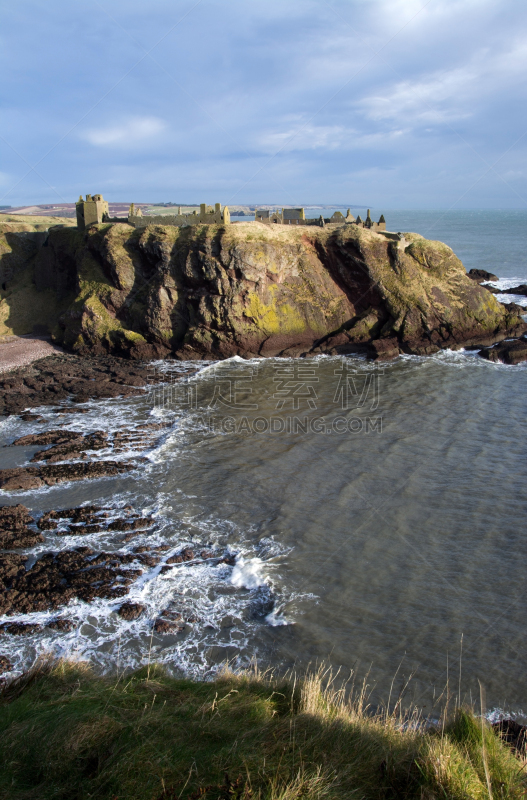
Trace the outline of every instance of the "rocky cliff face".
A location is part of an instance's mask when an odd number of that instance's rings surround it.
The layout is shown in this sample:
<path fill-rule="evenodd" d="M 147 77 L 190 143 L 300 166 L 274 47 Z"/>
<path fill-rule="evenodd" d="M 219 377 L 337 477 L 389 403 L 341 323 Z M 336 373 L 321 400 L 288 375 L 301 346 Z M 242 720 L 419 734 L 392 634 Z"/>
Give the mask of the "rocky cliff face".
<path fill-rule="evenodd" d="M 110 353 L 135 357 L 162 356 L 172 352 L 183 358 L 220 358 L 235 355 L 297 355 L 325 352 L 333 354 L 364 350 L 372 354 L 391 356 L 400 352 L 426 354 L 445 347 L 494 342 L 526 328 L 518 314 L 497 302 L 492 294 L 467 277 L 464 267 L 448 246 L 408 233 L 403 240 L 348 225 L 330 229 L 253 225 L 203 226 L 182 229 L 160 226 L 136 230 L 122 224 L 93 226 L 81 233 L 73 229 L 53 229 L 33 260 L 33 281 L 38 292 L 52 294 L 62 306 L 52 333 L 58 342 L 80 353 Z"/>

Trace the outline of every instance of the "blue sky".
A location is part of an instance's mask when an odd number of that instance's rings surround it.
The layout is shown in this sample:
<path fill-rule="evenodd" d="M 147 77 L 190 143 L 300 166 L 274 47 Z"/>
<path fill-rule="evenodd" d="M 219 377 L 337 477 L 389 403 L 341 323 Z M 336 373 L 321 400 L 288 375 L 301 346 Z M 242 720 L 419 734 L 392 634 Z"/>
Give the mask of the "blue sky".
<path fill-rule="evenodd" d="M 102 192 L 110 201 L 311 204 L 367 204 L 374 208 L 527 208 L 527 4 L 515 0 L 251 0 L 5 0 L 0 7 L 1 126 L 0 204 L 17 205 L 76 200 L 80 192 Z"/>

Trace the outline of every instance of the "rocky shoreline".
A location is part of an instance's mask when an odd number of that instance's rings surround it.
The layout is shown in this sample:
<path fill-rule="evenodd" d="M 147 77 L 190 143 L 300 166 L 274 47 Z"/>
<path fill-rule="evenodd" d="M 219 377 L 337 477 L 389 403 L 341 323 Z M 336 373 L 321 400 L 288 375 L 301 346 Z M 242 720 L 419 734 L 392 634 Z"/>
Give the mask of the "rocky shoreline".
<path fill-rule="evenodd" d="M 60 415 L 72 413 L 84 413 L 83 409 L 63 405 L 64 400 L 78 405 L 94 399 L 124 398 L 144 394 L 144 386 L 183 375 L 175 362 L 173 373 L 167 370 L 162 375 L 152 370 L 148 363 L 109 356 L 93 357 L 64 353 L 46 357 L 15 369 L 0 376 L 0 417 L 25 412 L 24 420 L 37 421 L 30 411 L 31 408 L 62 403 L 48 413 Z"/>
<path fill-rule="evenodd" d="M 88 411 L 80 405 L 94 399 L 124 398 L 144 394 L 146 385 L 185 375 L 178 366 L 156 375 L 147 364 L 110 357 L 89 358 L 71 354 L 60 354 L 44 358 L 3 375 L 0 384 L 0 407 L 4 416 L 18 415 L 23 422 L 56 425 L 50 429 L 17 437 L 6 446 L 37 448 L 26 466 L 0 470 L 0 488 L 4 494 L 13 491 L 27 491 L 60 483 L 118 475 L 138 468 L 147 460 L 137 453 L 152 447 L 167 433 L 167 424 L 154 422 L 117 429 L 111 434 L 103 430 L 73 431 L 56 424 Z M 127 595 L 132 584 L 147 570 L 160 566 L 170 570 L 174 564 L 188 562 L 188 552 L 179 553 L 172 545 L 138 546 L 128 553 L 121 550 L 137 536 L 152 530 L 156 520 L 141 515 L 132 508 L 101 507 L 87 503 L 75 508 L 47 511 L 36 517 L 23 504 L 0 506 L 0 614 L 9 616 L 30 615 L 40 612 L 58 611 L 62 615 L 73 599 L 91 603 L 98 598 L 117 601 Z M 0 635 L 32 636 L 47 628 L 61 634 L 73 631 L 77 623 L 60 615 L 44 622 L 17 621 L 0 624 Z M 108 535 L 118 550 L 110 552 L 82 546 L 57 550 L 53 545 L 53 537 L 86 536 Z M 186 623 L 181 615 L 177 621 L 153 620 L 152 625 L 158 635 L 182 632 Z M 133 611 L 129 604 L 116 610 L 123 619 L 136 619 L 139 615 L 137 608 Z M 1 655 L 0 671 L 7 672 L 13 669 L 9 657 Z M 226 554 L 210 553 L 204 551 L 196 559 L 227 558 Z M 35 556 L 32 549 L 43 544 L 46 549 Z M 122 458 L 131 451 L 136 454 L 131 458 Z M 38 407 L 40 414 L 29 410 Z"/>
<path fill-rule="evenodd" d="M 133 621 L 145 615 L 146 608 L 143 604 L 119 600 L 129 594 L 131 586 L 147 571 L 157 569 L 161 575 L 174 569 L 206 562 L 234 566 L 235 555 L 204 548 L 175 547 L 169 544 L 133 547 L 129 552 L 100 550 L 82 545 L 69 549 L 53 550 L 51 536 L 64 537 L 97 534 L 111 534 L 113 546 L 125 545 L 142 533 L 151 532 L 156 524 L 155 518 L 142 516 L 130 506 L 122 508 L 85 505 L 75 508 L 44 512 L 36 521 L 24 505 L 0 507 L 0 584 L 2 591 L 0 614 L 10 617 L 45 612 L 59 612 L 60 616 L 54 616 L 44 623 L 29 621 L 6 622 L 0 625 L 0 635 L 30 636 L 41 632 L 46 628 L 61 633 L 70 633 L 78 625 L 74 620 L 63 616 L 72 600 L 90 603 L 99 598 L 118 602 L 114 612 L 125 621 Z M 182 634 L 188 625 L 198 624 L 199 619 L 190 611 L 174 601 L 148 623 L 157 636 Z M 19 552 L 46 541 L 50 548 L 34 558 L 30 552 Z M 0 671 L 9 672 L 13 667 L 8 657 L 0 654 Z"/>

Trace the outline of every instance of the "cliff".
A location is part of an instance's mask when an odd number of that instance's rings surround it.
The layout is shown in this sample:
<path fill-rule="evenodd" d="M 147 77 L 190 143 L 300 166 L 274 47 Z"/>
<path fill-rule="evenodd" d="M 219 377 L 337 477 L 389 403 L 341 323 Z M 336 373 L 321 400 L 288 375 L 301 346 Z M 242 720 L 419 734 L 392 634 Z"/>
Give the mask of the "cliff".
<path fill-rule="evenodd" d="M 326 352 L 331 354 L 361 351 L 388 357 L 400 352 L 422 354 L 465 344 L 490 344 L 527 328 L 518 314 L 499 303 L 491 293 L 468 278 L 462 264 L 447 245 L 409 233 L 400 241 L 396 235 L 376 233 L 350 225 L 327 229 L 254 224 L 182 228 L 152 226 L 137 231 L 124 224 L 90 226 L 84 233 L 67 227 L 51 227 L 46 240 L 26 259 L 24 270 L 14 270 L 2 294 L 3 322 L 8 333 L 9 317 L 4 308 L 14 308 L 26 291 L 28 314 L 46 316 L 56 341 L 79 353 L 109 353 L 139 357 L 162 356 L 172 352 L 183 358 L 292 355 Z M 40 310 L 38 297 L 50 299 L 46 315 Z M 16 276 L 25 273 L 24 287 Z"/>
<path fill-rule="evenodd" d="M 0 337 L 13 334 L 44 333 L 57 324 L 58 317 L 63 309 L 60 298 L 52 291 L 40 292 L 35 284 L 34 273 L 35 260 L 41 248 L 47 240 L 50 227 L 56 225 L 72 226 L 75 221 L 61 218 L 40 217 L 0 214 Z"/>

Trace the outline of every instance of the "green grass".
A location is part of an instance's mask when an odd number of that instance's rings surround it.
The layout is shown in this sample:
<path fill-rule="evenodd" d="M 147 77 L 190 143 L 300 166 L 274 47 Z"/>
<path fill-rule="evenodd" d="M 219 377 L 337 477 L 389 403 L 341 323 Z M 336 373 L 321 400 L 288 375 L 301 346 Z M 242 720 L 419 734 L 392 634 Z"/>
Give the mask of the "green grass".
<path fill-rule="evenodd" d="M 485 725 L 483 734 L 480 721 L 468 710 L 459 710 L 436 731 L 419 725 L 415 716 L 410 720 L 397 715 L 367 713 L 362 694 L 350 701 L 318 673 L 295 683 L 277 681 L 264 676 L 224 673 L 211 683 L 172 678 L 156 666 L 116 679 L 97 677 L 85 664 L 44 663 L 7 687 L 0 697 L 0 797 L 12 800 L 56 800 L 98 798 L 109 800 L 172 800 L 190 798 L 206 800 L 297 800 L 335 800 L 342 798 L 390 800 L 401 798 L 478 800 L 489 797 L 485 761 L 493 798 L 525 798 L 527 787 L 522 761 Z"/>

